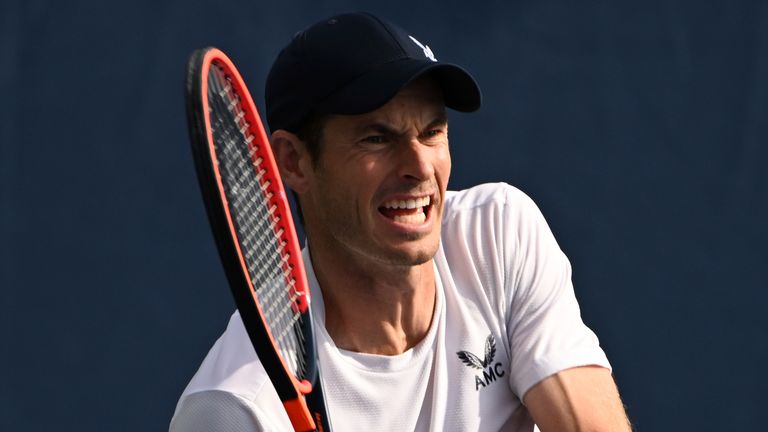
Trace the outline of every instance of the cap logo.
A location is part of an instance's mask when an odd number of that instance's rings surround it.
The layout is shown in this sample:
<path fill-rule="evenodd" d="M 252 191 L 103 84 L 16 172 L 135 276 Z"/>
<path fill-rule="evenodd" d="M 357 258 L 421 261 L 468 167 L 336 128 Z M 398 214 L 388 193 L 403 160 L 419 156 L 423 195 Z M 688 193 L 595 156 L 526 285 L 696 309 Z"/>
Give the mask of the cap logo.
<path fill-rule="evenodd" d="M 420 43 L 417 39 L 412 36 L 409 35 L 409 38 L 417 45 L 423 50 L 425 57 L 429 59 L 434 62 L 437 62 L 436 58 L 431 50 L 428 45 L 424 45 Z"/>

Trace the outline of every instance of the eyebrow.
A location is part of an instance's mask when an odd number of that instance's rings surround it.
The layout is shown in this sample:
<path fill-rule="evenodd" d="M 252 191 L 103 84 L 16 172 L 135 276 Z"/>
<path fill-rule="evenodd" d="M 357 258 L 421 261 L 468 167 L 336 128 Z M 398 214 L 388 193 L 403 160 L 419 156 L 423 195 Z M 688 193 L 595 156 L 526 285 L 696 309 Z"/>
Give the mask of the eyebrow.
<path fill-rule="evenodd" d="M 438 126 L 444 126 L 448 124 L 448 118 L 446 114 L 442 113 L 425 127 L 425 130 L 429 130 L 434 128 Z"/>
<path fill-rule="evenodd" d="M 397 130 L 387 123 L 375 122 L 373 123 L 366 124 L 358 129 L 358 133 L 362 134 L 366 132 L 371 131 L 384 135 L 393 135 L 397 136 L 402 134 Z M 448 124 L 448 119 L 446 114 L 442 113 L 424 127 L 423 130 L 428 131 L 439 126 L 443 126 Z"/>

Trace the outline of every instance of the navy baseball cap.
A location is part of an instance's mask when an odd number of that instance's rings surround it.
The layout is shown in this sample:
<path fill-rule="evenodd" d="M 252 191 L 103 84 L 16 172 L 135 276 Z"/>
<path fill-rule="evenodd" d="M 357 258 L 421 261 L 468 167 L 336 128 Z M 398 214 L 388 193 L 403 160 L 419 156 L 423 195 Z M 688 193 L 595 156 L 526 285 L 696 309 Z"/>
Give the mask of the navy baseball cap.
<path fill-rule="evenodd" d="M 412 80 L 427 73 L 441 87 L 446 107 L 467 113 L 477 110 L 481 103 L 481 92 L 474 78 L 460 66 L 438 61 L 429 46 L 393 24 L 367 13 L 347 13 L 328 18 L 296 34 L 285 48 L 280 52 L 267 77 L 265 93 L 267 121 L 271 131 L 284 129 L 294 133 L 311 114 L 360 114 L 372 111 L 384 105 Z"/>

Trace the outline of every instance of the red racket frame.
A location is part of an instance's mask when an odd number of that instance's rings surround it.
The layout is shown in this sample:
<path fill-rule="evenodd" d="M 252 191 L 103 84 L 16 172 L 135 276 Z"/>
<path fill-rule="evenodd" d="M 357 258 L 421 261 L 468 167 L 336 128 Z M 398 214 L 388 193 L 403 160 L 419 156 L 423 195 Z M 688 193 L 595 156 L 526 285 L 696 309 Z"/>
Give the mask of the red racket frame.
<path fill-rule="evenodd" d="M 283 403 L 295 430 L 300 431 L 329 430 L 316 359 L 309 306 L 310 296 L 299 244 L 286 193 L 265 131 L 254 102 L 241 76 L 232 61 L 221 51 L 214 47 L 195 51 L 190 59 L 187 81 L 187 111 L 196 167 L 210 222 L 235 301 L 253 345 Z M 275 233 L 281 241 L 285 241 L 288 254 L 284 271 L 294 282 L 293 289 L 297 299 L 293 305 L 295 311 L 301 313 L 308 347 L 308 379 L 299 380 L 293 375 L 279 351 L 262 313 L 238 239 L 238 235 L 227 201 L 217 158 L 209 110 L 208 89 L 208 76 L 218 65 L 230 78 L 229 82 L 240 97 L 240 102 L 250 133 L 256 138 L 248 144 L 251 148 L 258 147 L 252 156 L 254 163 L 260 158 L 265 171 L 260 186 L 267 180 L 272 194 L 268 204 L 277 208 L 273 215 Z M 310 397 L 312 407 L 308 406 L 305 396 Z"/>

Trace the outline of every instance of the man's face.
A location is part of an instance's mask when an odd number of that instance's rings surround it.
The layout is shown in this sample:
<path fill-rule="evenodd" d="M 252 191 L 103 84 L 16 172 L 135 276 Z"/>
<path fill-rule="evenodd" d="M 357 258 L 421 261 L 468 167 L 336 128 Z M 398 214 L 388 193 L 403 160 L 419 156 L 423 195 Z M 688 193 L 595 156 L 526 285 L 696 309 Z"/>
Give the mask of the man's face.
<path fill-rule="evenodd" d="M 303 194 L 301 202 L 310 241 L 314 250 L 319 247 L 343 259 L 351 259 L 359 263 L 374 261 L 381 264 L 408 266 L 423 264 L 433 257 L 438 248 L 444 197 L 451 168 L 446 114 L 440 90 L 431 81 L 419 80 L 402 90 L 384 106 L 370 113 L 348 116 L 331 116 L 325 124 L 320 154 L 311 171 L 308 190 Z"/>

